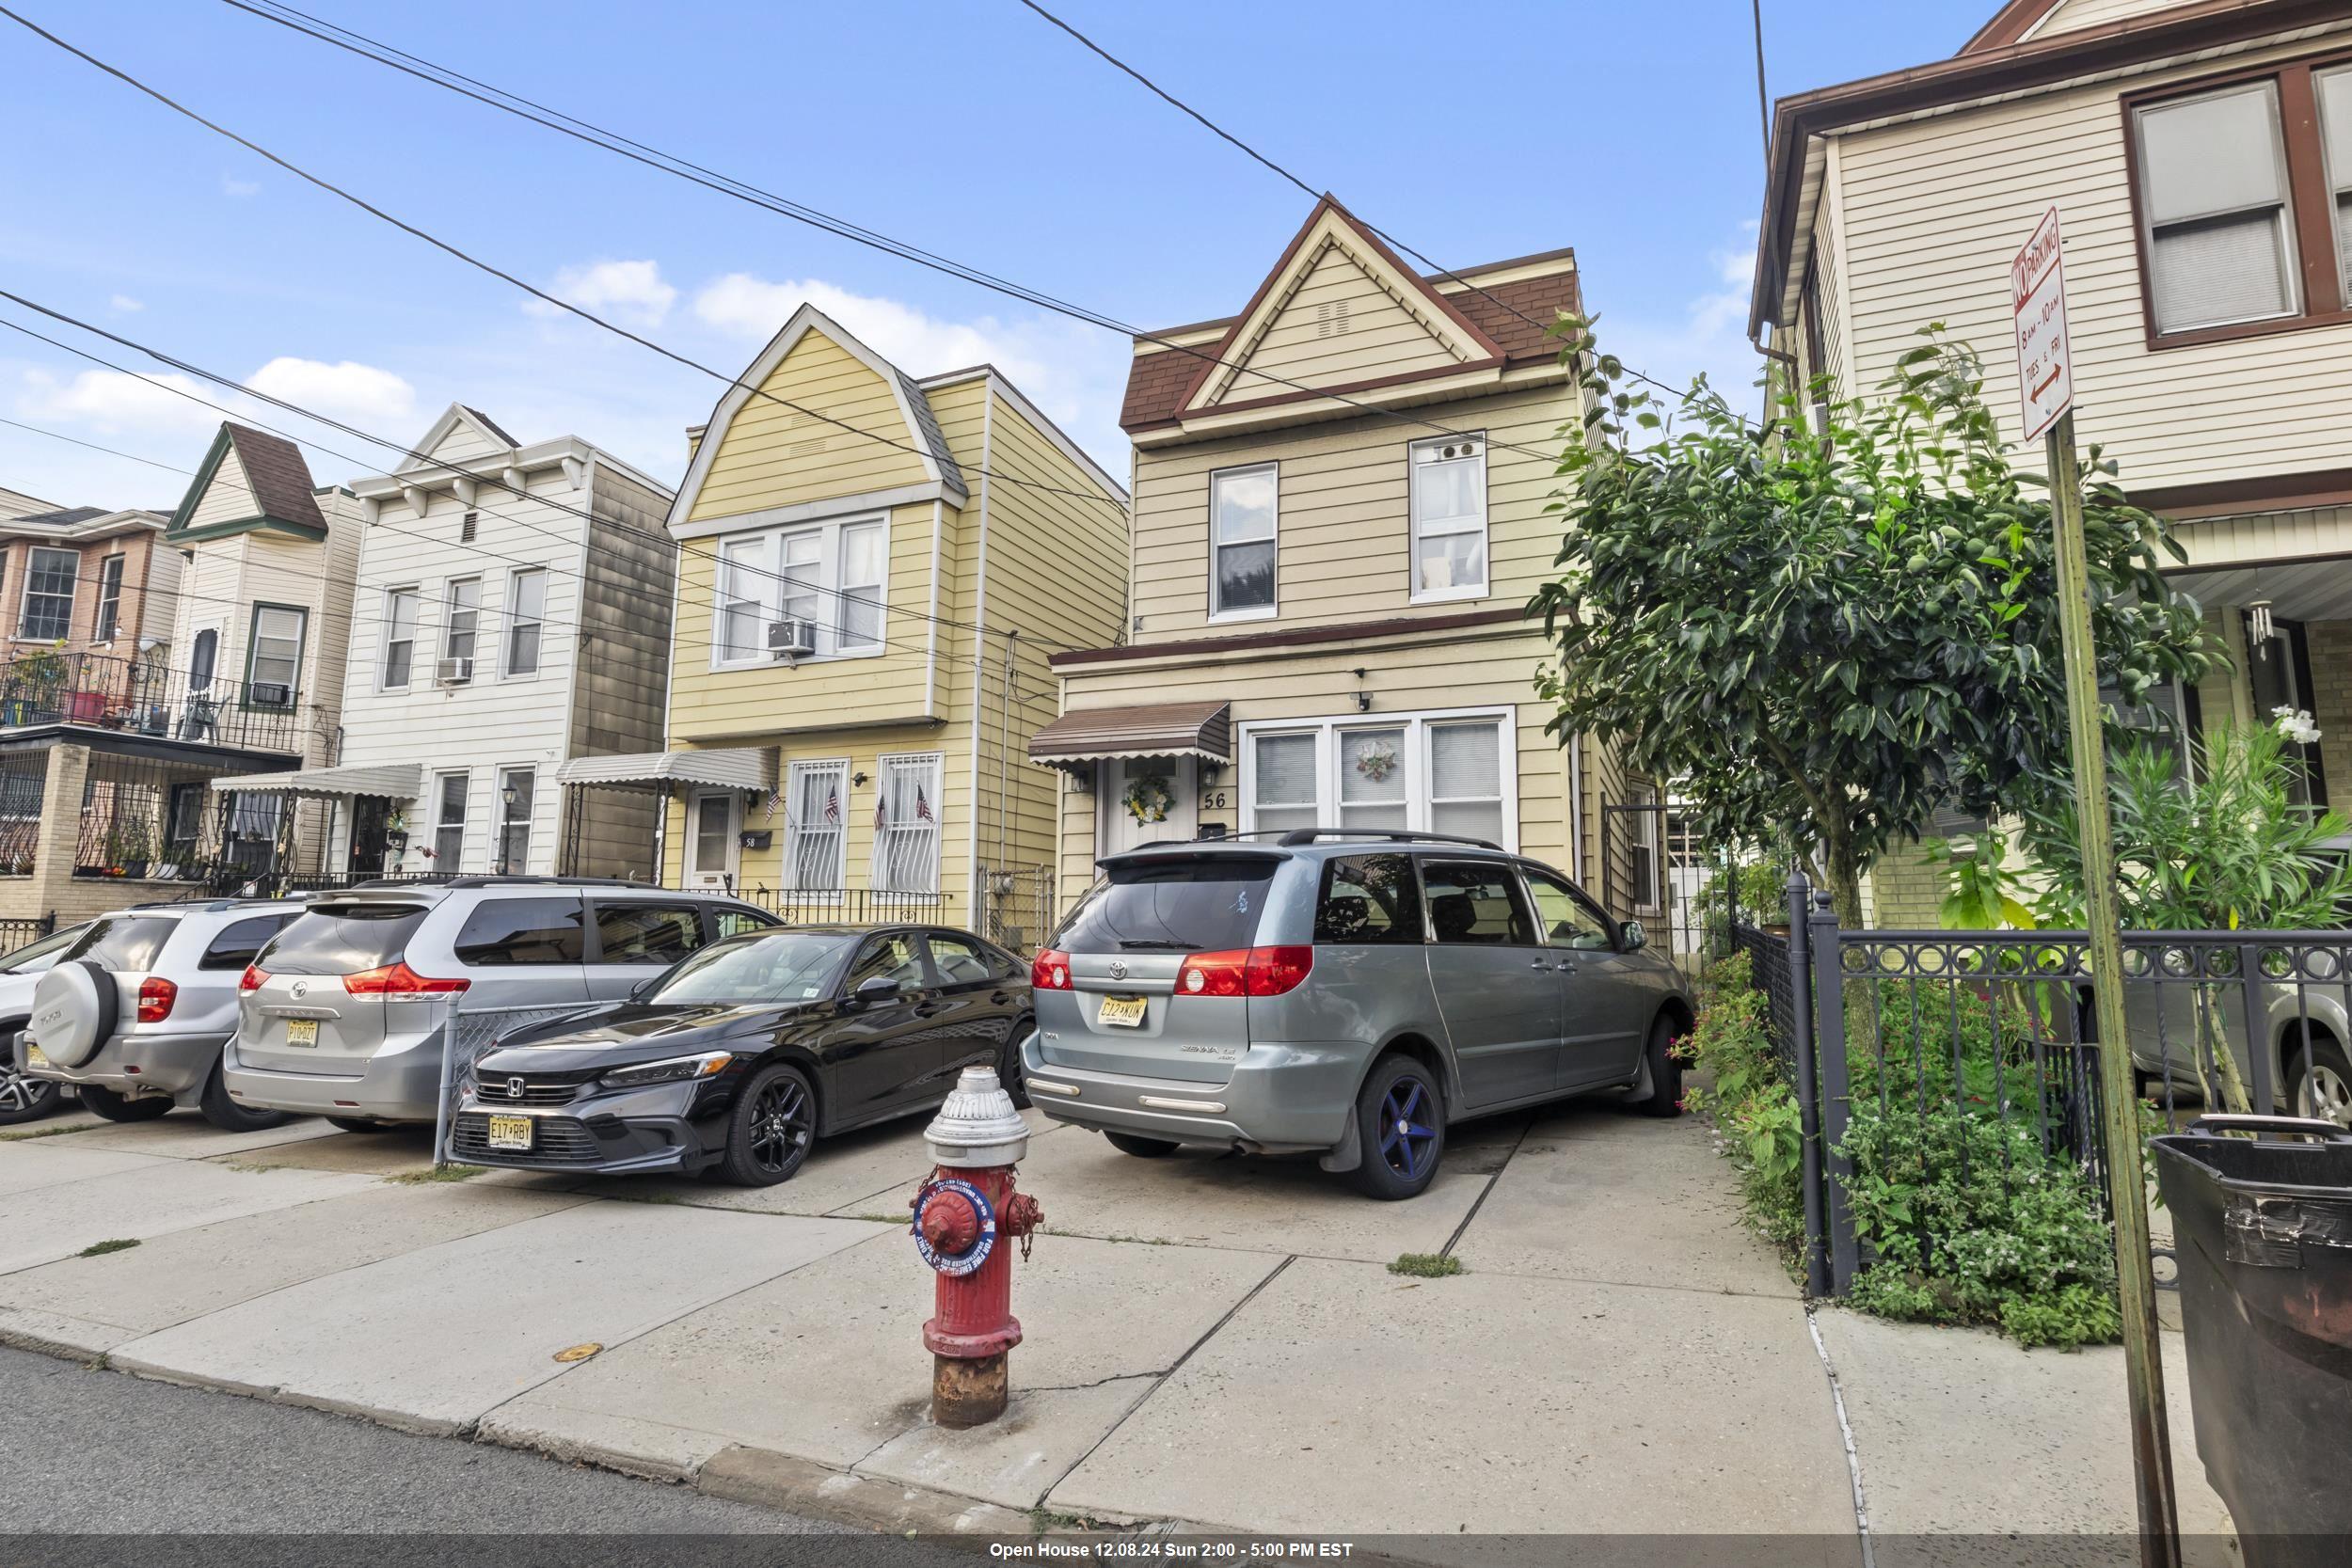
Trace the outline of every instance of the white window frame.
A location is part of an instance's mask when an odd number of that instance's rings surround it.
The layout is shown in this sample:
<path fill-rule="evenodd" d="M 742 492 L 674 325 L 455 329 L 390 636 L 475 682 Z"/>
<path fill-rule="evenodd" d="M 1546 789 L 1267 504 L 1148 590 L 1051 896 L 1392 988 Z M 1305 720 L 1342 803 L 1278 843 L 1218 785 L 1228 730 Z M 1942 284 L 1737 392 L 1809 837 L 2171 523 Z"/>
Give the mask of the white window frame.
<path fill-rule="evenodd" d="M 127 569 L 127 555 L 119 552 L 103 557 L 100 567 L 98 596 L 94 613 L 92 636 L 95 642 L 109 643 L 120 633 L 119 616 L 124 577 Z"/>
<path fill-rule="evenodd" d="M 530 765 L 501 767 L 497 769 L 494 797 L 491 868 L 496 873 L 503 863 L 503 875 L 529 875 L 533 823 L 538 807 L 537 768 Z M 503 794 L 510 782 L 527 778 L 531 784 L 530 798 L 524 812 L 520 816 L 510 816 Z M 508 835 L 519 828 L 522 852 L 519 861 L 507 853 Z"/>
<path fill-rule="evenodd" d="M 415 682 L 419 636 L 421 614 L 421 587 L 412 585 L 388 588 L 383 591 L 382 621 L 384 637 L 376 672 L 378 690 L 388 692 L 406 691 Z M 402 642 L 408 644 L 408 656 L 405 678 L 396 684 L 389 679 L 390 653 L 395 645 Z M 408 626 L 405 637 L 398 636 L 398 605 L 405 595 L 409 605 Z"/>
<path fill-rule="evenodd" d="M 72 621 L 75 600 L 78 596 L 79 569 L 82 558 L 78 550 L 34 546 L 26 552 L 16 634 L 16 640 L 48 642 L 68 640 L 72 637 Z M 43 555 L 66 557 L 71 562 L 70 585 L 65 594 L 66 606 L 64 629 L 55 635 L 33 633 L 28 625 L 30 601 L 34 594 L 34 581 L 40 571 L 39 561 Z M 55 592 L 45 591 L 40 595 L 45 599 L 54 599 L 58 596 Z"/>
<path fill-rule="evenodd" d="M 846 886 L 848 832 L 852 811 L 849 781 L 848 758 L 791 762 L 787 770 L 785 800 L 787 818 L 786 840 L 781 866 L 782 886 L 790 891 L 808 893 L 840 892 Z M 839 800 L 840 821 L 829 827 L 819 821 L 812 825 L 803 819 L 801 803 L 803 781 L 832 778 Z M 830 878 L 818 883 L 807 883 L 800 877 L 803 840 L 813 837 L 830 838 Z"/>
<path fill-rule="evenodd" d="M 1279 460 L 1241 465 L 1212 470 L 1207 477 L 1207 583 L 1208 621 L 1217 623 L 1267 619 L 1279 614 L 1279 601 L 1280 465 Z M 1236 541 L 1241 544 L 1268 543 L 1275 552 L 1274 601 L 1266 605 L 1226 610 L 1221 603 L 1218 554 L 1221 546 L 1217 511 L 1218 487 L 1222 480 L 1262 471 L 1270 474 L 1274 480 L 1269 535 L 1264 541 L 1251 540 Z"/>
<path fill-rule="evenodd" d="M 447 579 L 444 589 L 439 658 L 443 659 L 470 658 L 479 669 L 479 649 L 482 610 L 482 578 L 477 576 Z M 469 651 L 462 655 L 455 651 L 454 640 L 458 635 L 457 617 L 461 612 L 471 616 L 465 633 L 469 640 Z M 469 586 L 473 589 L 473 603 L 461 609 L 457 600 L 459 589 Z"/>
<path fill-rule="evenodd" d="M 221 657 L 225 641 L 225 621 L 208 620 L 191 624 L 188 641 L 186 676 L 189 693 L 194 697 L 211 698 L 219 676 Z M 195 659 L 198 643 L 207 632 L 213 636 L 212 667 L 202 672 L 200 684 Z"/>
<path fill-rule="evenodd" d="M 437 854 L 430 869 L 454 873 L 461 869 L 471 803 L 469 769 L 438 770 L 433 777 L 433 847 Z M 453 778 L 464 779 L 465 783 L 462 814 L 453 821 L 447 815 L 446 781 Z M 457 843 L 453 852 L 444 854 L 442 843 L 443 831 L 453 825 L 457 830 Z M 449 860 L 457 861 L 459 864 L 444 864 Z"/>
<path fill-rule="evenodd" d="M 2339 77 L 2352 84 L 2352 62 L 2312 71 L 2310 76 L 2317 118 L 2322 159 L 2322 185 L 2330 207 L 2327 214 L 2330 230 L 2336 241 L 2335 257 L 2339 274 L 2340 298 L 2352 303 L 2352 220 L 2345 217 L 2344 205 L 2352 199 L 2352 155 L 2344 160 L 2344 166 L 2337 166 L 2332 146 L 2340 135 L 2346 147 L 2352 150 L 2352 125 L 2337 131 L 2329 123 L 2327 84 Z"/>
<path fill-rule="evenodd" d="M 814 538 L 817 542 L 815 602 L 809 617 L 818 626 L 816 652 L 802 663 L 880 657 L 888 651 L 889 576 L 892 558 L 889 512 L 853 513 L 817 521 L 740 531 L 716 536 L 717 548 L 711 590 L 710 668 L 714 671 L 774 668 L 776 663 L 766 649 L 766 626 L 782 618 L 785 594 L 785 541 Z M 877 603 L 877 637 L 872 642 L 850 642 L 844 639 L 843 540 L 849 531 L 869 528 L 879 531 L 882 580 L 870 595 Z M 723 630 L 728 607 L 756 605 L 759 643 L 748 657 L 727 657 Z M 757 546 L 758 564 L 740 568 L 754 574 L 749 593 L 726 597 L 725 556 L 731 547 Z"/>
<path fill-rule="evenodd" d="M 929 885 L 900 886 L 887 884 L 882 878 L 889 847 L 920 831 L 911 825 L 899 823 L 894 816 L 888 828 L 876 826 L 869 861 L 868 886 L 875 891 L 927 895 L 940 893 L 944 838 L 944 752 L 932 752 L 913 753 L 886 753 L 876 757 L 877 803 L 889 800 L 894 769 L 921 767 L 929 769 L 927 800 L 930 806 L 928 869 L 920 879 Z"/>
<path fill-rule="evenodd" d="M 1416 604 L 1481 600 L 1492 592 L 1494 571 L 1488 497 L 1488 460 L 1491 447 L 1483 431 L 1408 443 L 1407 540 L 1408 602 Z M 1464 445 L 1475 445 L 1474 453 L 1438 461 L 1476 464 L 1476 516 L 1444 520 L 1425 531 L 1419 508 L 1423 450 L 1435 451 Z M 1483 578 L 1478 583 L 1428 591 L 1422 586 L 1420 552 L 1423 537 L 1445 538 L 1474 533 L 1480 539 Z"/>
<path fill-rule="evenodd" d="M 1431 832 L 1429 731 L 1449 723 L 1497 722 L 1503 849 L 1517 854 L 1519 835 L 1515 708 L 1501 706 L 1248 721 L 1238 725 L 1240 832 L 1256 832 L 1256 738 L 1266 735 L 1312 735 L 1317 738 L 1317 827 L 1340 827 L 1341 733 L 1363 730 L 1405 730 L 1400 763 L 1406 777 L 1406 832 Z"/>
<path fill-rule="evenodd" d="M 547 598 L 550 575 L 546 567 L 516 567 L 509 573 L 501 613 L 499 676 L 502 680 L 529 680 L 537 678 L 546 669 Z M 533 663 L 529 671 L 518 671 L 514 666 L 515 633 L 527 625 L 535 630 Z M 535 580 L 538 585 L 539 604 L 537 614 L 526 618 L 519 613 L 520 597 L 527 582 Z"/>
<path fill-rule="evenodd" d="M 2134 194 L 2140 213 L 2138 240 L 2145 261 L 2149 317 L 2160 338 L 2300 316 L 2304 309 L 2294 185 L 2285 152 L 2283 108 L 2277 77 L 2223 84 L 2209 89 L 2135 104 L 2130 114 L 2138 190 Z M 2169 325 L 2158 318 L 2155 299 L 2158 226 L 2153 214 L 2145 127 L 2149 116 L 2204 101 L 2243 94 L 2260 90 L 2268 104 L 2272 151 L 2279 195 L 2275 215 L 2285 308 L 2254 315 L 2223 317 Z M 2162 226 L 2167 231 L 2258 211 L 2261 203 L 2168 220 Z"/>

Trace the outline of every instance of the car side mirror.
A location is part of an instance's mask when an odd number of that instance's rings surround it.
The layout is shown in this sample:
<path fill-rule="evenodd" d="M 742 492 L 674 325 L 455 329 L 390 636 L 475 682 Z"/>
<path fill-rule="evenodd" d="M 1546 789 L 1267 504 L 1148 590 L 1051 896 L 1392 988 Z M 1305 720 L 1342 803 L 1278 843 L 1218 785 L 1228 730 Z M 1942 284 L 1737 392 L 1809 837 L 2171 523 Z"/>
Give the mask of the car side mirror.
<path fill-rule="evenodd" d="M 656 987 L 661 976 L 657 974 L 642 980 L 632 988 L 628 993 L 628 1000 L 632 1002 L 642 1002 L 649 996 Z"/>
<path fill-rule="evenodd" d="M 861 1006 L 894 999 L 900 993 L 899 982 L 887 976 L 877 975 L 868 978 L 858 985 L 851 993 L 850 1000 L 854 1004 Z"/>
<path fill-rule="evenodd" d="M 1646 945 L 1646 933 L 1641 920 L 1628 920 L 1621 927 L 1621 938 L 1623 950 L 1629 953 L 1640 950 Z"/>

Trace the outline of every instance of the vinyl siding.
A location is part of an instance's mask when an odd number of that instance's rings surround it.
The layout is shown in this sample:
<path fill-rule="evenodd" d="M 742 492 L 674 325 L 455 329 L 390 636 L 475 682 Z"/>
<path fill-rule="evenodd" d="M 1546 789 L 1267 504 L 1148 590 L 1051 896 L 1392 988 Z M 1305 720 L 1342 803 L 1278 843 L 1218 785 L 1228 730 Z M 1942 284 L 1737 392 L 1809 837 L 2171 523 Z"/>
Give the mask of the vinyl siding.
<path fill-rule="evenodd" d="M 1375 377 L 1461 363 L 1460 359 L 1340 245 L 1327 243 L 1256 345 L 1247 348 L 1241 372 L 1216 371 L 1209 387 L 1219 391 L 1211 404 L 1244 401 L 1295 390 L 1294 385 L 1341 386 Z"/>
<path fill-rule="evenodd" d="M 2059 0 L 2055 8 L 2026 35 L 2028 40 L 2121 21 L 2171 8 L 2183 4 L 2185 0 Z"/>
<path fill-rule="evenodd" d="M 1486 433 L 1490 582 L 1486 596 L 1413 605 L 1409 599 L 1408 449 L 1416 440 L 1438 435 L 1414 418 L 1369 416 L 1249 436 L 1144 450 L 1138 456 L 1135 510 L 1135 613 L 1142 618 L 1139 645 L 1230 631 L 1259 632 L 1417 614 L 1447 614 L 1519 605 L 1549 576 L 1558 548 L 1557 522 L 1544 510 L 1560 484 L 1555 473 L 1560 427 L 1578 419 L 1576 391 L 1564 379 L 1531 388 L 1434 404 L 1425 418 L 1441 429 Z M 1209 617 L 1209 483 L 1212 470 L 1268 461 L 1279 462 L 1277 615 L 1271 619 L 1212 624 Z"/>
<path fill-rule="evenodd" d="M 215 471 L 211 483 L 190 515 L 187 526 L 193 529 L 256 516 L 259 511 L 240 452 L 230 441 Z"/>
<path fill-rule="evenodd" d="M 691 511 L 691 520 L 698 521 L 924 482 L 929 479 L 920 457 L 902 448 L 919 446 L 889 385 L 867 365 L 814 328 L 805 334 L 760 387 L 767 395 L 749 398 L 727 428 Z M 894 446 L 851 432 L 882 436 Z"/>
<path fill-rule="evenodd" d="M 2352 324 L 2152 352 L 2146 347 L 2119 87 L 2108 83 L 1844 135 L 1837 150 L 1845 287 L 1853 308 L 1847 330 L 1856 386 L 1875 388 L 1928 322 L 1942 321 L 1983 356 L 1987 400 L 2012 436 L 2021 429 L 2008 290 L 2010 261 L 2050 201 L 2063 211 L 2078 430 L 2084 444 L 2104 443 L 2128 486 L 2217 482 L 2341 467 L 2352 407 Z M 2132 88 L 2199 78 L 2220 68 L 2210 61 L 2132 79 Z M 2307 55 L 2309 48 L 2271 50 L 2228 61 L 2230 67 Z"/>

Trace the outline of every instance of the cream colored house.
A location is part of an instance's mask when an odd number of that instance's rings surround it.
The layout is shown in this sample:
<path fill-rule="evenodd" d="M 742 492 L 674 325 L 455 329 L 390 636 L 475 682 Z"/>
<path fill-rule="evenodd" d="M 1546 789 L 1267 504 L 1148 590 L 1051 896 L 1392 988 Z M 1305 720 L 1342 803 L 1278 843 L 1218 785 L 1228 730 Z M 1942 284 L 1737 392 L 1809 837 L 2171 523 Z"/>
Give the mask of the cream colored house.
<path fill-rule="evenodd" d="M 968 924 L 1018 944 L 1049 919 L 1055 780 L 1016 758 L 1028 733 L 1052 711 L 1051 651 L 1111 641 L 1124 613 L 1127 493 L 990 365 L 914 380 L 813 307 L 803 306 L 768 344 L 695 433 L 691 461 L 666 520 L 679 549 L 668 688 L 668 751 L 577 759 L 557 771 L 567 785 L 647 790 L 663 799 L 660 863 L 668 885 L 728 887 L 802 918 L 911 916 Z"/>
<path fill-rule="evenodd" d="M 1063 775 L 1060 858 L 1064 901 L 1087 887 L 1097 857 L 1145 841 L 1350 824 L 1486 837 L 1567 868 L 1601 889 L 1600 804 L 1628 793 L 1605 760 L 1554 740 L 1532 683 L 1549 645 L 1522 609 L 1553 566 L 1559 525 L 1544 509 L 1554 491 L 1560 429 L 1580 420 L 1581 392 L 1544 330 L 1560 312 L 1581 310 L 1573 254 L 1565 249 L 1430 278 L 1409 268 L 1342 206 L 1327 198 L 1317 205 L 1239 314 L 1138 337 L 1121 420 L 1135 445 L 1136 528 L 1125 637 L 1053 655 L 1062 711 L 1030 738 L 1029 756 Z"/>
<path fill-rule="evenodd" d="M 2265 719 L 2280 705 L 2312 712 L 2324 736 L 2305 759 L 2312 801 L 2352 807 L 2352 0 L 2012 0 L 1951 58 L 1779 101 L 1750 324 L 1844 393 L 1869 394 L 1929 322 L 1942 321 L 1984 356 L 1988 397 L 2013 436 L 2022 434 L 2011 340 L 2010 262 L 2049 204 L 2061 211 L 2079 440 L 2103 445 L 2133 498 L 2173 519 L 2191 560 L 2174 578 L 2203 603 L 2233 666 L 2166 700 L 2187 727 Z M 1880 924 L 1934 923 L 1934 879 L 1898 860 L 1876 878 Z"/>

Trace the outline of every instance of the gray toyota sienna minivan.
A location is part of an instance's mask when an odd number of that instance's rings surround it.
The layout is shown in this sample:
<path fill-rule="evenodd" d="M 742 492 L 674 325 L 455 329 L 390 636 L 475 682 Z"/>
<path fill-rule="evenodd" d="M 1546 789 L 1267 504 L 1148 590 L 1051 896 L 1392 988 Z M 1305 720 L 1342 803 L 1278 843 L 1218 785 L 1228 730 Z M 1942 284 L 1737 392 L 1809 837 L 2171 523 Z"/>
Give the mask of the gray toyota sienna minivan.
<path fill-rule="evenodd" d="M 1652 1116 L 1679 1111 L 1681 1069 L 1671 1048 L 1693 1017 L 1690 991 L 1671 960 L 1648 949 L 1639 922 L 1614 922 L 1561 873 L 1483 841 L 1405 832 L 1298 829 L 1274 835 L 1149 846 L 1100 861 L 1102 879 L 1057 929 L 1032 967 L 1038 1028 L 1023 1049 L 1027 1089 L 1047 1117 L 1101 1132 L 1121 1151 L 1151 1158 L 1192 1143 L 1258 1152 L 1315 1152 L 1375 1198 L 1407 1198 L 1424 1190 L 1439 1168 L 1449 1123 L 1586 1091 L 1617 1089 Z"/>

